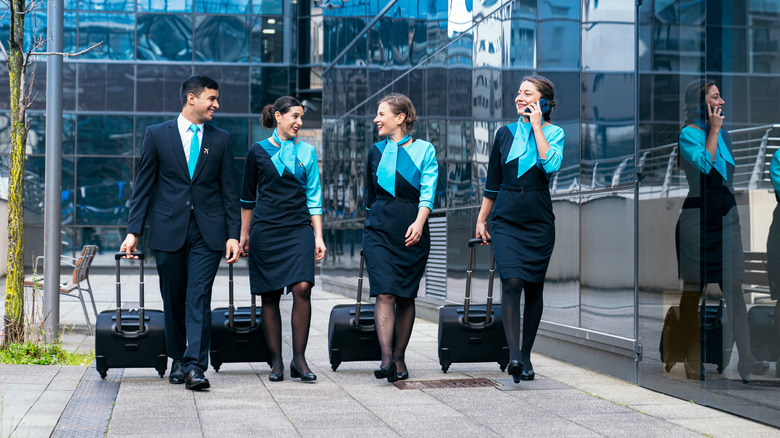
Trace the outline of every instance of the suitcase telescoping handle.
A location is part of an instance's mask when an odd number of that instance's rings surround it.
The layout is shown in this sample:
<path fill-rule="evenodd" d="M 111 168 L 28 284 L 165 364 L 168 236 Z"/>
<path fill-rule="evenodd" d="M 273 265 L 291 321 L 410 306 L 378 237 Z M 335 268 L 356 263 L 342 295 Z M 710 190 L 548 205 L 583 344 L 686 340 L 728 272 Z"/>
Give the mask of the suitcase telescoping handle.
<path fill-rule="evenodd" d="M 474 258 L 475 246 L 483 243 L 482 238 L 475 238 L 469 240 L 468 244 L 469 248 L 467 267 L 466 288 L 464 300 L 464 304 L 463 323 L 468 324 L 469 312 L 471 297 L 471 283 Z M 489 276 L 485 324 L 490 324 L 492 320 L 493 286 L 494 278 L 494 266 L 495 264 L 492 245 L 490 245 L 491 250 Z M 492 239 L 486 239 L 488 244 L 492 243 Z"/>
<path fill-rule="evenodd" d="M 229 317 L 228 323 L 228 327 L 232 329 L 235 328 L 234 319 L 235 310 L 234 301 L 234 288 L 233 271 L 234 273 L 233 262 L 229 266 L 229 309 L 228 313 Z M 250 324 L 251 328 L 255 328 L 257 324 L 256 311 L 256 298 L 254 294 L 250 294 L 251 296 L 251 322 Z"/>
<path fill-rule="evenodd" d="M 359 325 L 361 307 L 362 295 L 363 280 L 364 270 L 364 258 L 363 249 L 360 252 L 360 260 L 359 267 L 358 284 L 356 297 L 355 316 L 355 325 Z"/>
<path fill-rule="evenodd" d="M 140 260 L 139 302 L 139 327 L 138 332 L 143 333 L 146 327 L 144 309 L 144 253 L 139 251 L 133 251 L 132 255 L 136 257 Z M 115 267 L 116 281 L 116 328 L 117 332 L 122 333 L 121 302 L 121 290 L 120 267 L 120 261 L 127 256 L 125 252 L 119 252 L 115 254 L 116 268 Z"/>

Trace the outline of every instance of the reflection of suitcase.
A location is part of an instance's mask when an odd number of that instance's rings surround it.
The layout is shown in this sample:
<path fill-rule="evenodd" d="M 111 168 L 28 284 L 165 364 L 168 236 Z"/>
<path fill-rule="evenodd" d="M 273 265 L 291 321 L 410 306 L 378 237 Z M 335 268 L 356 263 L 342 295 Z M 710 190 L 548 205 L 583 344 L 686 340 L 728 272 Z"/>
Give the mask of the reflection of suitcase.
<path fill-rule="evenodd" d="M 97 317 L 95 337 L 95 357 L 96 369 L 102 378 L 106 377 L 108 368 L 137 368 L 154 367 L 162 378 L 165 374 L 168 360 L 165 345 L 163 312 L 159 310 L 145 310 L 144 305 L 144 253 L 136 252 L 132 253 L 140 258 L 140 296 L 138 309 L 121 309 L 120 261 L 125 253 L 115 253 L 116 267 L 116 309 L 103 311 Z"/>
<path fill-rule="evenodd" d="M 330 315 L 328 330 L 328 349 L 331 366 L 334 372 L 343 361 L 374 361 L 381 360 L 381 351 L 377 336 L 374 315 L 375 306 L 371 304 L 361 304 L 364 263 L 363 252 L 361 253 L 356 304 L 342 304 L 334 306 Z"/>
<path fill-rule="evenodd" d="M 716 364 L 718 373 L 721 373 L 730 360 L 732 349 L 732 345 L 723 345 L 723 321 L 724 301 L 722 298 L 718 305 L 705 305 L 704 301 L 699 307 L 699 315 L 700 339 L 703 346 L 701 353 L 701 362 Z M 683 362 L 687 359 L 690 339 L 693 334 L 681 333 L 680 306 L 671 306 L 667 312 L 664 322 L 660 345 L 661 358 L 665 365 L 665 369 L 668 373 L 676 363 Z M 702 308 L 705 314 L 702 319 Z"/>
<path fill-rule="evenodd" d="M 452 363 L 477 362 L 498 362 L 503 372 L 509 362 L 509 351 L 504 330 L 500 305 L 493 305 L 493 292 L 494 262 L 491 245 L 491 261 L 490 265 L 487 304 L 477 306 L 471 305 L 471 279 L 475 247 L 482 243 L 482 239 L 471 239 L 468 244 L 469 250 L 464 304 L 447 305 L 440 308 L 439 315 L 438 350 L 440 363 L 442 371 L 446 372 Z"/>
<path fill-rule="evenodd" d="M 775 306 L 756 305 L 752 307 L 748 312 L 748 320 L 752 354 L 759 360 L 777 361 L 780 356 L 780 340 L 777 335 L 774 322 L 775 310 Z"/>
<path fill-rule="evenodd" d="M 212 309 L 211 323 L 210 360 L 216 372 L 223 363 L 248 362 L 266 362 L 271 366 L 271 355 L 268 349 L 261 323 L 261 309 L 257 308 L 255 295 L 251 294 L 251 307 L 234 308 L 233 264 L 229 264 L 229 307 Z"/>

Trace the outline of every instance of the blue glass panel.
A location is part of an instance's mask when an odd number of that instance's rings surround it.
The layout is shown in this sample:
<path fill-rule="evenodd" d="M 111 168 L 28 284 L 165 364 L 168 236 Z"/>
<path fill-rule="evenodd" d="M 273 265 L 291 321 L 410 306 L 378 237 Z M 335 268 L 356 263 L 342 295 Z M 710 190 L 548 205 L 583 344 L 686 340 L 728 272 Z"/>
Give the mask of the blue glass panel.
<path fill-rule="evenodd" d="M 215 116 L 211 123 L 212 125 L 227 130 L 230 134 L 230 138 L 232 150 L 234 157 L 246 157 L 250 144 L 248 127 L 250 122 L 250 120 L 246 118 L 236 117 L 225 117 Z"/>
<path fill-rule="evenodd" d="M 780 73 L 780 28 L 776 27 L 756 27 L 749 30 L 750 41 L 749 54 L 750 73 L 776 74 Z"/>
<path fill-rule="evenodd" d="M 255 14 L 276 14 L 281 15 L 283 12 L 283 0 L 252 0 L 252 12 Z"/>
<path fill-rule="evenodd" d="M 112 64 L 78 64 L 79 83 L 84 85 L 78 88 L 78 109 L 82 110 L 103 111 L 133 111 L 133 83 L 135 79 L 134 69 L 132 65 Z"/>
<path fill-rule="evenodd" d="M 596 23 L 594 24 L 583 24 L 582 31 L 582 66 L 583 70 L 600 71 L 634 71 L 634 27 L 628 24 Z M 566 44 L 566 38 L 562 43 Z M 563 36 L 563 30 L 560 35 Z"/>
<path fill-rule="evenodd" d="M 515 68 L 533 68 L 535 64 L 534 62 L 536 45 L 536 25 L 535 21 L 520 19 L 513 19 L 510 23 L 509 35 L 505 35 L 504 43 L 508 57 L 508 67 Z"/>
<path fill-rule="evenodd" d="M 180 112 L 182 108 L 180 93 L 181 84 L 185 79 L 193 74 L 192 67 L 188 65 L 180 66 L 137 65 L 136 97 L 137 111 L 162 112 Z"/>
<path fill-rule="evenodd" d="M 579 23 L 567 20 L 551 20 L 539 23 L 538 50 L 537 57 L 539 69 L 558 69 L 577 70 L 580 65 L 580 28 Z M 613 55 L 605 50 L 611 55 L 600 54 L 601 57 L 612 57 Z M 530 65 L 521 65 L 527 69 Z M 583 59 L 585 51 L 583 46 Z"/>
<path fill-rule="evenodd" d="M 250 10 L 250 6 L 249 2 L 216 0 L 198 0 L 195 4 L 195 12 L 205 13 L 226 14 L 248 14 Z"/>
<path fill-rule="evenodd" d="M 28 152 L 34 154 L 44 154 L 46 151 L 46 119 L 44 114 L 28 114 L 29 128 L 27 142 Z M 71 114 L 64 114 L 62 121 L 63 125 L 61 143 L 63 155 L 71 155 L 75 153 L 75 138 L 76 134 L 75 123 L 76 117 Z M 4 134 L 5 142 L 8 143 L 8 134 Z"/>
<path fill-rule="evenodd" d="M 539 2 L 539 11 L 538 9 L 539 19 L 558 18 L 570 18 L 580 20 L 580 1 L 564 0 L 551 0 L 547 1 Z"/>
<path fill-rule="evenodd" d="M 251 33 L 251 58 L 252 62 L 276 63 L 280 63 L 284 61 L 284 50 L 283 29 L 282 17 L 256 17 L 252 26 Z"/>
<path fill-rule="evenodd" d="M 617 22 L 634 23 L 635 6 L 634 2 L 622 0 L 599 0 L 597 1 L 587 1 L 583 2 L 582 18 L 583 22 Z"/>
<path fill-rule="evenodd" d="M 133 173 L 132 168 L 133 159 L 103 158 L 79 158 L 77 164 L 79 171 L 77 175 L 76 200 L 76 224 L 93 225 L 117 225 L 126 224 L 128 215 L 128 208 L 132 190 Z"/>
<path fill-rule="evenodd" d="M 193 0 L 138 0 L 138 11 L 161 12 L 192 12 L 193 8 Z"/>
<path fill-rule="evenodd" d="M 134 149 L 135 150 L 134 154 L 136 157 L 140 157 L 142 146 L 143 138 L 148 127 L 157 124 L 165 122 L 173 118 L 170 116 L 152 116 L 150 117 L 136 117 L 136 119 Z"/>
<path fill-rule="evenodd" d="M 233 67 L 207 66 L 198 69 L 198 72 L 214 79 L 219 85 L 219 103 L 220 107 L 217 113 L 237 113 L 241 114 L 249 112 L 249 68 L 237 66 Z"/>
<path fill-rule="evenodd" d="M 129 116 L 109 116 L 96 115 L 92 116 L 78 116 L 78 155 L 131 155 L 133 151 L 133 118 Z"/>
<path fill-rule="evenodd" d="M 45 192 L 45 157 L 39 156 L 32 156 L 27 158 L 25 166 L 24 197 L 25 214 L 24 219 L 25 225 L 43 223 Z M 64 156 L 62 160 L 61 179 L 62 189 L 61 220 L 62 224 L 73 224 L 74 208 L 74 161 L 70 158 Z"/>
<path fill-rule="evenodd" d="M 133 11 L 135 0 L 79 0 L 79 9 L 83 11 Z"/>
<path fill-rule="evenodd" d="M 187 16 L 154 14 L 137 14 L 137 59 L 142 60 L 159 60 L 192 61 L 192 25 L 191 18 Z"/>
<path fill-rule="evenodd" d="M 134 58 L 134 44 L 135 16 L 130 14 L 104 13 L 81 13 L 79 25 L 79 49 L 83 50 L 102 40 L 102 45 L 82 55 L 81 58 L 96 59 L 113 59 L 130 60 Z"/>
<path fill-rule="evenodd" d="M 249 58 L 249 42 L 248 21 L 247 17 L 225 16 L 207 16 L 201 15 L 195 17 L 195 61 L 235 62 L 247 62 Z"/>

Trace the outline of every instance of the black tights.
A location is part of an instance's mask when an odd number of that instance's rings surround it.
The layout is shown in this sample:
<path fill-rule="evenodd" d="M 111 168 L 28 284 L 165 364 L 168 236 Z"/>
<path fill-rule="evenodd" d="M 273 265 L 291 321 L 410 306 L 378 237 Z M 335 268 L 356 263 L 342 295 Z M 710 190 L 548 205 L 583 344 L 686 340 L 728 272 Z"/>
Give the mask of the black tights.
<path fill-rule="evenodd" d="M 375 318 L 378 338 L 382 355 L 381 367 L 387 367 L 394 361 L 398 372 L 406 372 L 405 351 L 409 343 L 416 314 L 414 299 L 398 297 L 391 294 L 380 294 L 376 297 L 375 312 Z M 393 340 L 395 336 L 395 349 L 393 349 Z"/>
<path fill-rule="evenodd" d="M 530 367 L 530 354 L 541 319 L 543 308 L 543 282 L 535 283 L 516 278 L 502 279 L 502 312 L 504 327 L 510 354 L 510 360 L 520 360 L 526 369 Z M 520 349 L 520 303 L 523 290 L 525 290 L 525 305 L 523 314 L 522 347 Z"/>
<path fill-rule="evenodd" d="M 310 371 L 305 359 L 305 352 L 308 340 L 311 317 L 311 289 L 312 285 L 308 282 L 298 282 L 291 286 L 293 297 L 293 304 L 291 321 L 293 342 L 293 361 L 296 367 L 302 372 Z M 279 373 L 283 370 L 282 349 L 282 334 L 280 309 L 279 304 L 284 289 L 274 291 L 262 294 L 262 323 L 266 341 L 272 356 L 272 373 Z"/>

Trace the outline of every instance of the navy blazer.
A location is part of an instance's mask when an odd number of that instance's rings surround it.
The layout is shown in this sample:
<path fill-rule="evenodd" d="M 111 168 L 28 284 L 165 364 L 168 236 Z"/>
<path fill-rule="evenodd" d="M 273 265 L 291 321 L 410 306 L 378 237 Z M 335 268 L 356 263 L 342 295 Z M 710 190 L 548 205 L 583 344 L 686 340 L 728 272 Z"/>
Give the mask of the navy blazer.
<path fill-rule="evenodd" d="M 227 239 L 239 239 L 241 222 L 237 179 L 228 132 L 208 124 L 204 125 L 200 152 L 194 175 L 191 181 L 176 118 L 147 128 L 143 141 L 140 164 L 131 201 L 127 233 L 143 234 L 146 219 L 149 215 L 150 225 L 148 244 L 152 250 L 177 251 L 184 245 L 190 216 L 192 210 L 205 243 L 214 251 L 224 251 Z"/>

